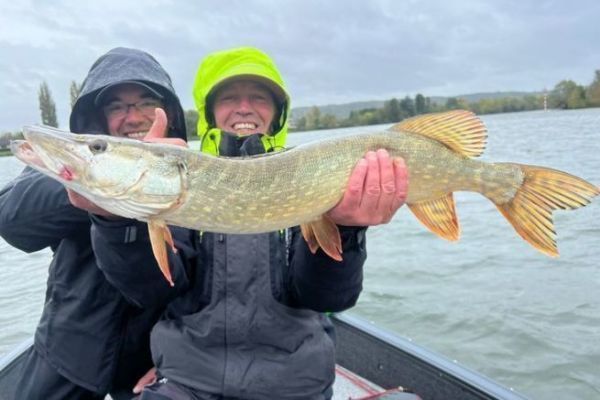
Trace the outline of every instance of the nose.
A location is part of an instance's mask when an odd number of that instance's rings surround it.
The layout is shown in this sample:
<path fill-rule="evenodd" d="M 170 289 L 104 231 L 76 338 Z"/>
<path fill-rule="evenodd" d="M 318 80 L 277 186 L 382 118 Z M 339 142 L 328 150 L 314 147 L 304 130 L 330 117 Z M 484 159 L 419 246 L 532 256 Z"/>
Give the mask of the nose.
<path fill-rule="evenodd" d="M 242 96 L 239 101 L 237 107 L 237 112 L 241 114 L 246 115 L 252 113 L 253 109 L 251 102 L 249 97 L 245 96 Z"/>

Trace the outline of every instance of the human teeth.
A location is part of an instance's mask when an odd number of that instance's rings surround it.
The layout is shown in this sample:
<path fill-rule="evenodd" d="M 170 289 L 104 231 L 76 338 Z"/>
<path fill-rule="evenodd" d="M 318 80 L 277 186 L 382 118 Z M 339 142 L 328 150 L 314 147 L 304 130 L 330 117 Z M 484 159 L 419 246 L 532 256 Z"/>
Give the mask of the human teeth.
<path fill-rule="evenodd" d="M 234 129 L 254 129 L 256 128 L 256 124 L 250 123 L 238 123 L 234 125 Z"/>
<path fill-rule="evenodd" d="M 133 132 L 131 133 L 126 133 L 127 137 L 135 139 L 141 139 L 148 133 L 146 132 Z"/>

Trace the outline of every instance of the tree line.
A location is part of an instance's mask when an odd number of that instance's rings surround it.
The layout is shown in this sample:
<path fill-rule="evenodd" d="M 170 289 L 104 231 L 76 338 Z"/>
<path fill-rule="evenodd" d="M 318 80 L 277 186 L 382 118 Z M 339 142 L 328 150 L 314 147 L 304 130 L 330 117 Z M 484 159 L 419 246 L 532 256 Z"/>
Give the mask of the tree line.
<path fill-rule="evenodd" d="M 316 106 L 312 107 L 305 115 L 294 120 L 291 129 L 297 131 L 327 129 L 398 122 L 406 118 L 422 114 L 457 109 L 468 109 L 477 114 L 486 114 L 544 109 L 544 94 L 519 97 L 512 97 L 490 98 L 469 102 L 463 98 L 451 97 L 441 104 L 434 102 L 420 93 L 413 97 L 407 96 L 400 100 L 395 98 L 385 101 L 381 108 L 368 108 L 351 112 L 347 118 L 338 118 L 332 114 L 324 113 Z M 580 85 L 571 80 L 564 80 L 558 83 L 547 95 L 547 109 L 572 109 L 592 107 L 600 107 L 600 70 L 596 70 L 594 78 L 591 84 L 587 86 Z M 38 95 L 41 123 L 49 126 L 58 127 L 56 107 L 48 84 L 44 81 L 40 84 Z M 185 110 L 185 119 L 188 138 L 192 139 L 196 138 L 198 115 L 196 110 Z M 0 135 L 0 150 L 7 148 L 11 140 L 22 139 L 22 132 L 5 132 Z M 69 88 L 71 109 L 81 90 L 81 85 L 72 80 Z"/>
<path fill-rule="evenodd" d="M 56 105 L 54 101 L 49 87 L 46 81 L 42 81 L 38 90 L 38 98 L 41 122 L 43 124 L 57 128 L 59 127 L 56 110 Z M 21 131 L 15 132 L 4 132 L 0 134 L 0 151 L 4 151 L 6 153 L 11 140 L 20 140 L 24 139 L 23 135 Z M 81 90 L 81 84 L 77 84 L 76 81 L 72 81 L 70 87 L 70 102 L 72 108 Z"/>
<path fill-rule="evenodd" d="M 450 97 L 443 103 L 432 102 L 430 98 L 418 93 L 414 98 L 407 96 L 400 100 L 393 98 L 384 102 L 383 108 L 368 108 L 356 111 L 352 111 L 348 117 L 339 119 L 335 115 L 323 113 L 317 106 L 311 107 L 305 115 L 294 120 L 293 130 L 300 131 L 338 128 L 376 124 L 393 123 L 420 114 L 458 109 L 465 109 L 470 110 L 477 114 L 486 114 L 538 110 L 546 107 L 550 109 L 572 109 L 592 107 L 600 107 L 600 70 L 596 70 L 594 79 L 590 85 L 586 86 L 580 85 L 571 80 L 564 80 L 558 83 L 546 96 L 542 94 L 536 95 L 502 97 L 498 98 L 488 98 L 470 102 L 465 99 L 456 97 Z"/>

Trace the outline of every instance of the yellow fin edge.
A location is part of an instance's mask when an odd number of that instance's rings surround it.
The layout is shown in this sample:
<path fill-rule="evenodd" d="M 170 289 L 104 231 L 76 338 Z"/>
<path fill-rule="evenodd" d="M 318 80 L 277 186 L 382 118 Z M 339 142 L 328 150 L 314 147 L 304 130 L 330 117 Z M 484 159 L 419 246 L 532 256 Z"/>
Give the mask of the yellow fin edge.
<path fill-rule="evenodd" d="M 594 185 L 580 178 L 567 173 L 549 168 L 517 164 L 513 164 L 519 166 L 524 174 L 523 183 L 513 198 L 509 202 L 495 205 L 524 240 L 541 252 L 552 257 L 559 257 L 552 214 L 555 209 L 575 209 L 589 204 L 592 198 L 600 194 L 600 189 Z"/>
<path fill-rule="evenodd" d="M 408 204 L 409 208 L 420 222 L 431 231 L 437 235 L 449 241 L 455 241 L 459 239 L 460 235 L 460 228 L 456 214 L 454 198 L 452 192 L 440 198 L 417 203 Z"/>
<path fill-rule="evenodd" d="M 477 157 L 481 155 L 485 149 L 487 138 L 487 131 L 485 126 L 481 120 L 471 111 L 463 110 L 454 110 L 446 112 L 429 114 L 414 117 L 404 120 L 388 129 L 401 132 L 403 131 L 422 135 L 434 140 L 438 141 L 457 153 L 469 157 Z"/>

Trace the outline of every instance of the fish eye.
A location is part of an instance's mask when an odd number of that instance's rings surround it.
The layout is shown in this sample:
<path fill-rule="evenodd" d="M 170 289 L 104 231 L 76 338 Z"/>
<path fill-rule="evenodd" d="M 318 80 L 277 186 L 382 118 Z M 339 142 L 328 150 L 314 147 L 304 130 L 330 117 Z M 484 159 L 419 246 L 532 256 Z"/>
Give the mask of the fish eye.
<path fill-rule="evenodd" d="M 104 152 L 107 148 L 107 144 L 108 145 L 106 141 L 101 139 L 97 139 L 93 141 L 88 146 L 91 152 L 95 154 Z"/>

